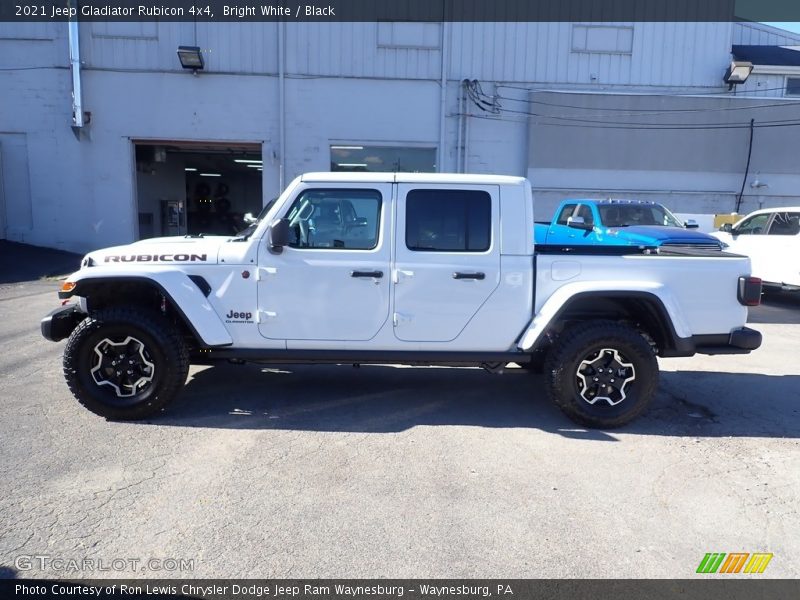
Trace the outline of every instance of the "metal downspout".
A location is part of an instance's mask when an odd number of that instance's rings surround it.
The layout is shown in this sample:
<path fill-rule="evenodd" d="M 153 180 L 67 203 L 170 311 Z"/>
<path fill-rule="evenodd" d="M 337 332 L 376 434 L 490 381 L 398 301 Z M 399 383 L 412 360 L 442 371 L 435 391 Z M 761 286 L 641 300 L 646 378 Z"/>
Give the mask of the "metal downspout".
<path fill-rule="evenodd" d="M 468 161 L 469 154 L 471 110 L 471 102 L 466 97 L 466 91 L 464 92 L 465 98 L 465 122 L 464 145 L 463 170 L 464 174 L 469 172 Z"/>
<path fill-rule="evenodd" d="M 278 53 L 279 85 L 279 189 L 279 193 L 283 192 L 285 185 L 285 147 L 286 143 L 285 134 L 285 33 L 285 22 L 278 22 Z"/>
<path fill-rule="evenodd" d="M 459 85 L 458 106 L 458 127 L 457 134 L 456 157 L 456 165 L 455 172 L 460 173 L 461 171 L 462 136 L 463 128 L 463 86 Z"/>
<path fill-rule="evenodd" d="M 449 51 L 448 33 L 449 29 L 447 21 L 443 21 L 441 40 L 442 45 L 441 52 L 441 74 L 440 107 L 440 130 L 439 135 L 438 168 L 438 172 L 446 172 L 445 164 L 446 153 L 445 149 L 446 129 L 446 109 L 447 87 L 447 75 Z"/>
<path fill-rule="evenodd" d="M 70 63 L 72 82 L 72 127 L 77 135 L 79 131 L 85 124 L 84 119 L 83 103 L 81 81 L 80 46 L 79 31 L 79 25 L 78 21 L 72 20 L 68 22 L 68 39 Z"/>

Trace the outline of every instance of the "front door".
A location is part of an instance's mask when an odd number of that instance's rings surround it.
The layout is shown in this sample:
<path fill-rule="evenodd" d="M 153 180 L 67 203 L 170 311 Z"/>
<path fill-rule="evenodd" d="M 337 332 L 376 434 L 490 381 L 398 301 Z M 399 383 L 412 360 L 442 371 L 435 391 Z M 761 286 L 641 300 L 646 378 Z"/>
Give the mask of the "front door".
<path fill-rule="evenodd" d="M 309 188 L 300 192 L 285 214 L 279 215 L 289 219 L 292 233 L 292 242 L 278 254 L 271 252 L 265 240 L 259 252 L 259 280 L 258 284 L 259 326 L 262 335 L 271 339 L 286 339 L 290 348 L 293 340 L 364 341 L 374 337 L 388 318 L 390 301 L 390 244 L 392 193 L 392 184 L 370 184 L 361 186 L 350 184 L 330 184 L 324 188 Z"/>
<path fill-rule="evenodd" d="M 765 236 L 760 236 L 759 243 L 759 248 L 755 249 L 752 261 L 754 274 L 766 281 L 784 284 L 797 285 L 800 280 L 798 250 L 800 250 L 800 212 L 776 211 L 773 216 Z M 756 266 L 763 275 L 758 275 L 755 270 Z"/>
<path fill-rule="evenodd" d="M 395 336 L 400 340 L 415 342 L 439 342 L 455 340 L 499 284 L 500 268 L 499 233 L 499 186 L 422 184 L 399 184 L 397 194 L 397 234 L 395 238 L 394 300 L 395 310 L 393 315 Z"/>
<path fill-rule="evenodd" d="M 763 243 L 766 238 L 766 233 L 771 217 L 771 213 L 761 213 L 745 219 L 727 235 L 720 235 L 721 240 L 729 245 L 726 251 L 747 256 L 751 258 L 751 271 L 754 276 L 766 279 L 764 271 L 767 266 L 764 259 L 763 248 Z"/>

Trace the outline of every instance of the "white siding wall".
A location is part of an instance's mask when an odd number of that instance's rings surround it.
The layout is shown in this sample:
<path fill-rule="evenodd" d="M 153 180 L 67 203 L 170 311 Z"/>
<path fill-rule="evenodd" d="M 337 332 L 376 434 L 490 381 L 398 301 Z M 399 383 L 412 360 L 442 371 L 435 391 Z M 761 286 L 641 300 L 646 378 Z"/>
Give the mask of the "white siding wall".
<path fill-rule="evenodd" d="M 448 78 L 455 81 L 465 78 L 493 81 L 562 84 L 587 86 L 690 87 L 719 86 L 719 66 L 728 60 L 732 23 L 451 23 L 447 25 L 449 49 Z M 81 27 L 83 59 L 88 67 L 106 69 L 180 71 L 175 52 L 178 45 L 196 45 L 203 48 L 207 71 L 235 73 L 270 74 L 277 73 L 277 23 L 84 23 Z M 439 79 L 441 75 L 443 24 L 437 23 L 290 23 L 285 25 L 288 74 L 315 76 L 414 79 Z"/>
<path fill-rule="evenodd" d="M 736 94 L 741 96 L 756 97 L 760 97 L 783 98 L 785 87 L 785 75 L 764 74 L 752 73 L 744 84 L 737 86 Z"/>
<path fill-rule="evenodd" d="M 98 22 L 81 24 L 81 43 L 82 59 L 89 68 L 117 70 L 181 71 L 176 52 L 179 45 L 198 46 L 202 48 L 206 71 L 251 74 L 277 73 L 277 23 L 185 23 L 181 22 L 109 23 Z"/>
<path fill-rule="evenodd" d="M 279 162 L 285 161 L 285 181 L 304 171 L 328 169 L 331 142 L 385 143 L 439 146 L 442 41 L 448 50 L 443 171 L 456 169 L 460 80 L 480 79 L 487 93 L 494 94 L 494 83 L 506 83 L 523 89 L 502 89 L 504 108 L 533 113 L 525 88 L 641 93 L 724 92 L 721 76 L 728 61 L 733 29 L 741 34 L 741 26 L 724 23 L 626 23 L 595 25 L 564 23 L 286 23 L 81 23 L 85 110 L 92 112 L 91 123 L 78 141 L 70 128 L 71 99 L 66 24 L 53 23 L 31 26 L 0 24 L 0 87 L 3 91 L 0 132 L 8 238 L 78 251 L 131 241 L 136 232 L 135 179 L 131 138 L 252 142 L 264 144 L 264 199 L 277 195 Z M 473 108 L 464 145 L 468 171 L 523 175 L 528 172 L 528 115 L 507 113 L 498 118 Z M 286 157 L 279 156 L 278 30 L 286 28 Z M 178 45 L 197 45 L 203 48 L 207 69 L 196 77 L 181 69 L 175 52 Z"/>
<path fill-rule="evenodd" d="M 39 68 L 60 66 L 67 69 L 69 62 L 66 52 L 66 25 L 57 23 L 0 23 L 0 69 L 7 69 L 22 66 Z"/>
<path fill-rule="evenodd" d="M 574 37 L 582 24 L 564 23 L 453 23 L 450 74 L 451 79 L 474 78 L 486 81 L 533 82 L 590 86 L 619 85 L 644 87 L 651 86 L 719 86 L 719 67 L 727 62 L 730 50 L 731 23 L 609 23 L 602 26 L 614 25 L 621 30 L 632 30 L 631 53 L 610 50 L 591 52 L 577 50 Z"/>
<path fill-rule="evenodd" d="M 438 79 L 441 74 L 441 50 L 440 46 L 441 24 L 404 24 L 418 27 L 418 47 L 411 46 L 410 35 L 383 35 L 379 45 L 379 23 L 293 23 L 286 26 L 287 68 L 290 73 L 301 75 L 347 77 L 410 79 Z"/>
<path fill-rule="evenodd" d="M 733 23 L 733 32 L 732 45 L 796 45 L 800 44 L 800 35 L 773 27 L 757 23 Z"/>

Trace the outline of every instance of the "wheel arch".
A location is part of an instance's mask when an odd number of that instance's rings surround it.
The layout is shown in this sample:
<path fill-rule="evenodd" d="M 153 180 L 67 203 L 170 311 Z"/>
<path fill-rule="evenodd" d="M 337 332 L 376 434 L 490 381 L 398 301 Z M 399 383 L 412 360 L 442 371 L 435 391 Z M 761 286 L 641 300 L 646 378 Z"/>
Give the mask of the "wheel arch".
<path fill-rule="evenodd" d="M 557 335 L 564 326 L 576 322 L 603 319 L 629 322 L 652 339 L 661 356 L 685 355 L 693 353 L 687 350 L 688 333 L 676 305 L 664 289 L 608 289 L 604 290 L 577 290 L 563 297 L 557 292 L 551 296 L 520 338 L 519 347 L 527 352 L 540 351 L 548 346 L 553 335 Z"/>
<path fill-rule="evenodd" d="M 217 347 L 231 345 L 233 340 L 214 309 L 208 301 L 207 297 L 211 288 L 201 276 L 190 276 L 178 271 L 171 271 L 154 276 L 143 274 L 98 275 L 79 278 L 69 278 L 77 285 L 67 294 L 60 292 L 60 298 L 75 296 L 86 299 L 86 308 L 90 311 L 109 306 L 122 305 L 144 305 L 157 310 L 162 308 L 160 299 L 163 298 L 167 309 L 173 312 L 177 323 L 201 347 Z"/>

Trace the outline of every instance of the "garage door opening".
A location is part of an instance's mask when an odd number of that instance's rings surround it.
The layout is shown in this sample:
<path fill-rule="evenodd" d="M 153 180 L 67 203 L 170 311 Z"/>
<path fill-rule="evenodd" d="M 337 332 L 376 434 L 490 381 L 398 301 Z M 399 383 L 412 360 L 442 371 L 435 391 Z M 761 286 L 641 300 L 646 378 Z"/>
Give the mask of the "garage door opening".
<path fill-rule="evenodd" d="M 139 239 L 175 235 L 233 235 L 246 227 L 245 218 L 246 213 L 258 214 L 263 204 L 262 185 L 263 172 L 261 144 L 230 144 L 158 142 L 135 142 L 136 182 Z"/>

